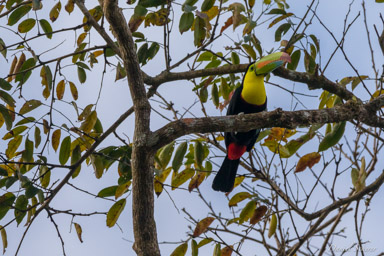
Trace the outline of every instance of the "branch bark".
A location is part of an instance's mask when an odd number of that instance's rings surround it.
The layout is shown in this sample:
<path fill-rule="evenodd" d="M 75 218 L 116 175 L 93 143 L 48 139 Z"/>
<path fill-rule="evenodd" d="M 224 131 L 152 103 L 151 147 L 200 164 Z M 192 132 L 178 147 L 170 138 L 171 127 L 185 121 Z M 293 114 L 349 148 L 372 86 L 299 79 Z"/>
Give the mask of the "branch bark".
<path fill-rule="evenodd" d="M 116 0 L 104 0 L 104 14 L 111 26 L 112 32 L 117 39 L 121 55 L 127 74 L 130 91 L 134 106 L 135 116 L 135 124 L 133 149 L 131 158 L 132 176 L 132 198 L 133 226 L 135 239 L 135 243 L 133 247 L 137 254 L 141 256 L 155 256 L 160 254 L 157 238 L 156 224 L 154 218 L 153 170 L 153 154 L 148 154 L 148 149 L 147 142 L 150 132 L 149 126 L 150 122 L 150 105 L 147 98 L 142 74 L 137 57 L 131 32 Z"/>
<path fill-rule="evenodd" d="M 372 105 L 376 107 L 380 105 L 375 103 L 379 102 L 383 103 L 384 99 L 381 97 L 376 100 L 365 105 L 355 101 L 349 101 L 344 104 L 329 109 L 290 111 L 282 111 L 280 108 L 273 111 L 253 114 L 230 116 L 181 119 L 170 123 L 159 129 L 151 135 L 150 146 L 152 150 L 156 150 L 169 143 L 181 136 L 197 132 L 201 133 L 231 131 L 238 131 L 243 132 L 258 128 L 282 127 L 287 128 L 294 128 L 300 126 L 309 126 L 315 124 L 331 123 L 336 122 L 356 120 L 374 126 L 383 128 L 384 124 L 383 120 L 376 116 L 375 108 Z"/>

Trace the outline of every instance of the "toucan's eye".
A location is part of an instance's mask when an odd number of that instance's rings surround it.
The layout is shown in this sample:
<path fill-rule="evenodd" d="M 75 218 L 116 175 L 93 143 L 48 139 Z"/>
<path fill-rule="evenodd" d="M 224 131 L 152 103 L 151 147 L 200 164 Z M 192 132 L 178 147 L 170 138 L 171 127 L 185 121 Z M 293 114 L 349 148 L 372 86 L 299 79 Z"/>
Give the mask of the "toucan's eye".
<path fill-rule="evenodd" d="M 250 69 L 250 71 L 254 71 L 254 66 L 251 66 Z"/>

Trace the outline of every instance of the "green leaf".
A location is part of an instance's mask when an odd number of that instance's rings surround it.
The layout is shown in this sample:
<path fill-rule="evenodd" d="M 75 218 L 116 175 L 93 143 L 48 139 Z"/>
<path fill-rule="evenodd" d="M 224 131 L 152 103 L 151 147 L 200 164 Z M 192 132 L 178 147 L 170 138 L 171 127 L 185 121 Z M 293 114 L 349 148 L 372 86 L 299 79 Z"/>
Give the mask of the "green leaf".
<path fill-rule="evenodd" d="M 59 161 L 61 165 L 65 165 L 69 158 L 70 154 L 71 144 L 71 140 L 70 136 L 66 136 L 68 137 L 64 138 L 61 144 L 59 156 Z"/>
<path fill-rule="evenodd" d="M 195 164 L 200 168 L 202 168 L 202 163 L 204 159 L 204 149 L 202 144 L 198 139 L 195 143 L 194 152 L 195 160 Z"/>
<path fill-rule="evenodd" d="M 256 204 L 257 205 L 255 201 L 251 200 L 246 205 L 242 210 L 240 213 L 239 219 L 239 223 L 242 224 L 244 222 L 248 221 L 252 216 L 256 208 Z"/>
<path fill-rule="evenodd" d="M 1 196 L 0 197 L 0 220 L 6 215 L 16 198 L 14 194 L 10 192 L 8 192 Z"/>
<path fill-rule="evenodd" d="M 166 168 L 172 156 L 172 155 L 174 148 L 174 142 L 171 143 L 163 147 L 160 152 L 158 156 L 159 159 L 164 170 Z"/>
<path fill-rule="evenodd" d="M 149 48 L 147 54 L 147 59 L 149 60 L 153 59 L 159 50 L 160 48 L 159 44 L 155 42 L 153 42 Z"/>
<path fill-rule="evenodd" d="M 286 14 L 286 11 L 282 9 L 280 9 L 276 8 L 271 10 L 266 14 L 268 15 L 272 15 L 279 14 L 283 15 Z"/>
<path fill-rule="evenodd" d="M 25 131 L 28 127 L 26 126 L 20 126 L 16 127 L 9 132 L 5 134 L 3 138 L 1 139 L 6 140 L 12 138 L 20 134 Z"/>
<path fill-rule="evenodd" d="M 43 19 L 42 19 L 40 20 L 39 21 L 40 25 L 46 35 L 47 38 L 51 39 L 52 37 L 52 28 L 50 24 L 47 20 Z"/>
<path fill-rule="evenodd" d="M 30 100 L 25 103 L 24 104 L 21 108 L 19 112 L 22 116 L 23 115 L 33 110 L 38 107 L 42 104 L 39 100 Z"/>
<path fill-rule="evenodd" d="M 81 149 L 80 145 L 76 145 L 76 146 L 73 150 L 71 156 L 71 165 L 73 165 L 79 161 L 81 157 Z M 72 175 L 72 179 L 73 178 L 77 177 L 80 172 L 81 168 L 81 164 L 74 172 Z"/>
<path fill-rule="evenodd" d="M 143 65 L 145 65 L 147 60 L 148 44 L 149 43 L 145 43 L 138 49 L 137 54 L 139 62 L 140 63 Z"/>
<path fill-rule="evenodd" d="M 97 179 L 101 178 L 105 168 L 104 167 L 103 159 L 100 156 L 96 155 L 92 154 L 94 155 L 91 155 L 91 162 L 95 172 L 95 175 Z"/>
<path fill-rule="evenodd" d="M 28 18 L 30 19 L 27 19 L 20 23 L 18 27 L 18 31 L 21 33 L 25 33 L 30 31 L 35 25 L 36 24 L 36 20 L 32 18 Z"/>
<path fill-rule="evenodd" d="M 239 56 L 236 52 L 232 51 L 231 54 L 231 60 L 232 64 L 236 65 L 240 64 L 240 60 Z"/>
<path fill-rule="evenodd" d="M 32 162 L 33 160 L 34 145 L 32 141 L 27 137 L 25 141 L 25 149 L 22 155 L 24 161 L 27 162 Z"/>
<path fill-rule="evenodd" d="M 211 9 L 213 6 L 215 2 L 215 0 L 204 0 L 201 7 L 201 11 L 205 12 Z"/>
<path fill-rule="evenodd" d="M 305 68 L 308 73 L 313 74 L 315 71 L 316 63 L 312 56 L 305 50 L 304 53 L 305 53 L 304 60 L 304 64 Z"/>
<path fill-rule="evenodd" d="M 29 5 L 23 5 L 14 10 L 10 15 L 8 21 L 8 25 L 11 26 L 15 24 L 24 16 L 33 8 Z"/>
<path fill-rule="evenodd" d="M 167 0 L 139 0 L 139 3 L 138 4 L 142 5 L 144 7 L 156 7 L 167 3 Z"/>
<path fill-rule="evenodd" d="M 256 60 L 256 53 L 253 48 L 253 47 L 247 44 L 242 44 L 242 47 L 249 56 L 254 60 Z"/>
<path fill-rule="evenodd" d="M 215 82 L 212 86 L 211 94 L 212 96 L 212 100 L 213 102 L 217 109 L 217 106 L 218 108 L 220 102 L 219 101 L 219 93 L 218 88 Z"/>
<path fill-rule="evenodd" d="M 199 248 L 213 241 L 213 239 L 211 238 L 205 238 L 201 240 L 198 244 L 198 248 Z"/>
<path fill-rule="evenodd" d="M 84 83 L 85 82 L 87 77 L 86 74 L 85 70 L 83 68 L 79 67 L 77 69 L 78 74 L 78 78 L 80 82 L 80 83 Z"/>
<path fill-rule="evenodd" d="M 111 187 L 107 187 L 99 191 L 100 192 L 96 195 L 99 197 L 108 197 L 115 196 L 116 191 L 118 186 L 109 186 Z"/>
<path fill-rule="evenodd" d="M 148 11 L 147 8 L 143 7 L 142 5 L 138 4 L 134 9 L 134 15 L 138 16 L 141 17 L 139 16 L 144 16 L 146 15 Z"/>
<path fill-rule="evenodd" d="M 25 195 L 28 199 L 33 197 L 41 190 L 32 185 L 28 185 L 30 186 L 27 186 L 25 193 Z"/>
<path fill-rule="evenodd" d="M 291 58 L 291 63 L 289 63 L 287 64 L 287 68 L 290 70 L 296 70 L 297 67 L 300 60 L 301 55 L 301 51 L 300 50 L 296 50 L 296 51 L 292 53 Z"/>
<path fill-rule="evenodd" d="M 24 195 L 20 195 L 16 200 L 15 205 L 15 209 L 14 214 L 17 224 L 19 225 L 25 216 L 27 212 L 26 211 L 28 203 L 28 200 L 26 196 Z"/>
<path fill-rule="evenodd" d="M 3 40 L 0 38 L 0 53 L 4 56 L 2 57 L 6 58 L 7 50 L 6 46 Z"/>
<path fill-rule="evenodd" d="M 171 254 L 170 256 L 184 256 L 186 254 L 188 247 L 188 246 L 187 242 L 186 242 L 182 244 L 175 248 L 175 249 Z"/>
<path fill-rule="evenodd" d="M 331 147 L 337 144 L 342 137 L 344 133 L 346 124 L 346 120 L 342 122 L 338 123 L 335 125 L 330 133 L 326 134 L 322 141 L 320 142 L 318 150 L 320 152 L 326 150 Z"/>
<path fill-rule="evenodd" d="M 43 188 L 47 188 L 50 182 L 51 172 L 48 167 L 44 165 L 45 166 L 41 166 L 39 170 L 40 180 L 41 185 Z"/>
<path fill-rule="evenodd" d="M 107 215 L 106 223 L 108 227 L 113 227 L 116 223 L 118 219 L 126 204 L 126 199 L 122 199 L 113 204 L 113 205 L 108 212 Z"/>
<path fill-rule="evenodd" d="M 218 243 L 217 243 L 214 248 L 213 256 L 221 256 L 221 245 Z"/>
<path fill-rule="evenodd" d="M 197 242 L 193 239 L 192 238 L 191 243 L 192 256 L 198 256 L 198 247 Z"/>
<path fill-rule="evenodd" d="M 195 46 L 200 47 L 205 39 L 206 33 L 205 21 L 201 18 L 198 16 L 196 16 L 194 24 L 194 44 Z"/>
<path fill-rule="evenodd" d="M 0 99 L 4 101 L 7 104 L 12 107 L 15 107 L 15 101 L 11 95 L 10 95 L 6 92 L 2 90 L 0 90 Z"/>
<path fill-rule="evenodd" d="M 195 61 L 199 62 L 206 61 L 211 61 L 214 56 L 213 53 L 207 51 L 203 52 L 203 53 L 199 55 L 198 59 Z"/>
<path fill-rule="evenodd" d="M 20 82 L 19 86 L 20 86 L 25 83 L 32 73 L 32 70 L 28 70 L 31 69 L 35 66 L 36 62 L 34 58 L 30 58 L 24 62 L 21 67 L 19 71 L 20 73 L 16 75 L 15 81 L 18 82 Z M 27 70 L 29 71 L 24 71 Z"/>
<path fill-rule="evenodd" d="M 12 88 L 12 85 L 4 79 L 2 78 L 0 78 L 0 88 L 1 88 L 8 91 Z"/>
<path fill-rule="evenodd" d="M 35 144 L 35 148 L 38 148 L 39 144 L 40 146 L 41 140 L 41 132 L 40 128 L 36 126 L 35 129 L 34 136 Z"/>
<path fill-rule="evenodd" d="M 192 26 L 194 20 L 194 16 L 193 13 L 189 12 L 189 13 L 184 12 L 181 17 L 180 20 L 179 26 L 179 30 L 181 34 L 184 32 L 188 31 Z"/>
<path fill-rule="evenodd" d="M 4 120 L 6 125 L 6 129 L 9 130 L 12 128 L 12 124 L 13 122 L 12 117 L 9 112 L 7 108 L 1 104 L 0 105 L 0 113 L 2 116 Z"/>
<path fill-rule="evenodd" d="M 290 23 L 286 23 L 281 25 L 280 25 L 276 31 L 275 32 L 275 40 L 276 42 L 280 41 L 282 36 L 286 34 L 289 29 L 290 29 L 291 25 Z"/>
<path fill-rule="evenodd" d="M 199 93 L 199 97 L 202 103 L 203 103 L 207 102 L 208 96 L 208 91 L 206 86 L 205 86 L 201 88 Z"/>
<path fill-rule="evenodd" d="M 175 152 L 175 155 L 172 162 L 172 167 L 175 172 L 177 172 L 181 166 L 182 164 L 183 159 L 186 153 L 188 145 L 187 142 L 182 142 L 177 148 Z"/>

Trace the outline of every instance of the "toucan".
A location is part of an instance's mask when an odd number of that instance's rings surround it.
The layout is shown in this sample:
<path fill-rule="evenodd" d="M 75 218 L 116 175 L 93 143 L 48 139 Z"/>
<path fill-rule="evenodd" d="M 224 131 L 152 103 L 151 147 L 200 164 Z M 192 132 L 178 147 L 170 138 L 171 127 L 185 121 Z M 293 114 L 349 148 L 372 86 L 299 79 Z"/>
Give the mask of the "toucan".
<path fill-rule="evenodd" d="M 255 113 L 266 110 L 267 104 L 267 99 L 264 82 L 264 77 L 277 68 L 291 61 L 290 55 L 284 52 L 276 52 L 262 58 L 258 61 L 252 63 L 248 66 L 242 82 L 241 86 L 236 89 L 231 98 L 227 111 L 227 115 L 233 115 Z M 213 181 L 212 188 L 217 191 L 230 192 L 233 188 L 241 156 L 247 151 L 248 152 L 252 149 L 259 135 L 261 129 L 255 129 L 247 132 L 225 132 L 225 143 L 227 150 L 226 156 L 220 168 Z"/>

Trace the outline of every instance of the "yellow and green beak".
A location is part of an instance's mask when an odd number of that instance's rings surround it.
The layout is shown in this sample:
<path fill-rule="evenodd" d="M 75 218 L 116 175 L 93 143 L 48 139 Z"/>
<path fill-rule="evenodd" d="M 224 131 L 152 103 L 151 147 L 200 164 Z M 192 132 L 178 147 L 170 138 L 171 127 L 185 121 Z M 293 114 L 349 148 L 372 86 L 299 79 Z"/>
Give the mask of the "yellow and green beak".
<path fill-rule="evenodd" d="M 262 58 L 258 61 L 255 64 L 255 71 L 256 75 L 264 75 L 269 73 L 288 62 L 290 63 L 291 59 L 290 55 L 284 52 L 276 52 Z"/>

